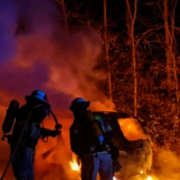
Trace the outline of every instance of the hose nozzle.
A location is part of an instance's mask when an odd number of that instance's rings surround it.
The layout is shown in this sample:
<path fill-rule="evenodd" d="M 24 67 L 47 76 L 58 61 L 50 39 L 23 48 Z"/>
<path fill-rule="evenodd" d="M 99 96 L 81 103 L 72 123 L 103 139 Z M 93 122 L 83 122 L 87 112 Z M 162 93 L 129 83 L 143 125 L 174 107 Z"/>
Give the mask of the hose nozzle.
<path fill-rule="evenodd" d="M 58 123 L 58 124 L 55 125 L 55 129 L 58 130 L 62 128 L 63 126 L 62 125 Z"/>

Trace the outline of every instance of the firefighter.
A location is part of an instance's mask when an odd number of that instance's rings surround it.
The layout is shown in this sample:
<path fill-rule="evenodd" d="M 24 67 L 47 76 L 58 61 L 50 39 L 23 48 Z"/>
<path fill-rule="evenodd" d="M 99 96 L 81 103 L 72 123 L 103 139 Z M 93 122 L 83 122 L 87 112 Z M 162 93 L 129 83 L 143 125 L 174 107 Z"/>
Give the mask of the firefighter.
<path fill-rule="evenodd" d="M 47 102 L 47 97 L 46 95 L 43 91 L 39 90 L 35 90 L 30 96 L 26 96 L 25 98 L 27 102 L 25 102 L 27 103 L 18 109 L 17 115 L 15 124 L 13 128 L 12 136 L 10 137 L 9 141 L 11 148 L 11 157 L 16 148 L 16 152 L 12 160 L 12 165 L 15 177 L 18 180 L 34 180 L 34 169 L 33 171 L 34 164 L 35 148 L 37 144 L 39 139 L 42 137 L 46 137 L 50 136 L 54 137 L 60 134 L 60 130 L 56 129 L 57 130 L 51 130 L 43 128 L 41 128 L 41 124 L 47 115 L 49 115 L 51 106 Z M 23 130 L 24 128 L 24 132 L 22 135 L 22 137 L 20 137 Z M 18 141 L 20 141 L 18 146 L 17 148 Z"/>
<path fill-rule="evenodd" d="M 106 135 L 105 137 L 104 133 L 106 130 L 110 132 L 112 130 L 110 126 L 104 126 L 97 120 L 95 118 L 93 113 L 86 109 L 89 107 L 90 103 L 89 101 L 86 101 L 82 98 L 76 98 L 76 99 L 72 101 L 70 108 L 74 115 L 74 121 L 71 127 L 70 128 L 70 138 L 71 148 L 74 153 L 80 158 L 82 166 L 81 169 L 81 176 L 82 180 L 96 180 L 97 174 L 99 171 L 100 179 L 103 180 L 113 180 L 113 163 L 111 154 L 109 153 L 110 151 L 109 147 L 106 142 L 107 142 Z"/>

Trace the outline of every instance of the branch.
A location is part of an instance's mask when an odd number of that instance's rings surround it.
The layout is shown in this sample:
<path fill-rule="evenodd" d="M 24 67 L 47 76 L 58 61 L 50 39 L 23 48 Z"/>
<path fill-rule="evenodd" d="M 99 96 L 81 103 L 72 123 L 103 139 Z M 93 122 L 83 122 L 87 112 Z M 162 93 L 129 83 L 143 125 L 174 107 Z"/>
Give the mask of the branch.
<path fill-rule="evenodd" d="M 149 29 L 140 36 L 142 37 L 138 38 L 137 42 L 136 40 L 136 45 L 134 46 L 138 47 L 137 46 L 143 37 L 147 34 L 152 31 L 158 30 L 164 27 L 165 26 L 160 26 L 162 27 L 153 28 Z"/>
<path fill-rule="evenodd" d="M 137 14 L 137 0 L 135 0 L 134 11 L 134 15 L 132 23 L 133 25 L 134 26 Z"/>
<path fill-rule="evenodd" d="M 132 13 L 131 12 L 130 5 L 128 0 L 126 0 L 126 2 L 129 13 L 131 21 L 132 22 L 133 22 Z"/>
<path fill-rule="evenodd" d="M 180 30 L 180 28 L 174 26 L 174 29 L 178 30 L 179 32 Z"/>
<path fill-rule="evenodd" d="M 160 10 L 162 14 L 163 17 L 163 13 L 164 13 L 162 8 L 161 7 L 159 3 L 159 2 L 158 0 L 158 5 Z"/>
<path fill-rule="evenodd" d="M 158 17 L 154 17 L 147 19 L 146 17 L 145 21 L 148 21 L 146 22 L 142 21 L 144 20 L 142 17 L 138 17 L 135 19 L 144 25 L 149 28 L 152 27 L 148 22 L 151 21 L 153 21 L 155 18 L 155 21 L 158 22 Z M 156 19 L 157 19 L 157 20 L 156 21 Z M 146 25 L 146 23 L 147 23 L 147 24 Z M 155 23 L 154 22 L 154 24 L 155 24 Z M 157 24 L 158 23 L 156 23 L 156 24 Z"/>

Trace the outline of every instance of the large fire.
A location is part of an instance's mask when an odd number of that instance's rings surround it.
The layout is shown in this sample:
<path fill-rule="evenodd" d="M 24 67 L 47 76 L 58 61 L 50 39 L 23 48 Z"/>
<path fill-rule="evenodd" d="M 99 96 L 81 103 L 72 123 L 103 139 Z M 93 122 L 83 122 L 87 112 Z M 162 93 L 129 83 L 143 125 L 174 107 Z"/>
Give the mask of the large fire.
<path fill-rule="evenodd" d="M 96 58 L 102 50 L 102 42 L 98 35 L 92 31 L 85 28 L 80 31 L 72 31 L 68 37 L 66 31 L 60 26 L 59 19 L 59 12 L 51 1 L 44 2 L 35 0 L 28 1 L 35 5 L 29 8 L 29 3 L 21 3 L 24 1 L 1 1 L 2 12 L 0 10 L 0 16 L 1 28 L 0 37 L 2 37 L 0 52 L 1 52 L 0 61 L 0 82 L 1 86 L 0 91 L 0 127 L 4 118 L 7 107 L 11 99 L 18 99 L 23 105 L 25 95 L 27 95 L 36 89 L 43 89 L 48 94 L 48 98 L 55 111 L 59 112 L 58 117 L 69 117 L 69 113 L 68 109 L 71 99 L 77 96 L 82 96 L 92 101 L 92 108 L 98 110 L 107 110 L 114 105 L 106 99 L 105 96 L 98 92 L 96 88 L 97 80 L 107 79 L 102 72 L 96 71 L 92 71 L 96 64 Z M 59 166 L 68 174 L 70 168 L 70 177 L 74 173 L 79 175 L 81 166 L 78 163 L 74 155 L 69 162 L 69 129 L 71 121 L 64 120 L 62 133 L 65 140 L 65 147 L 56 139 L 51 138 L 47 144 L 40 142 L 36 154 L 36 159 L 37 173 L 43 172 L 41 176 L 36 179 L 40 180 L 59 180 L 63 171 L 59 171 Z M 164 154 L 162 158 L 166 160 L 166 165 L 163 165 L 163 178 L 157 178 L 154 176 L 144 176 L 142 171 L 141 176 L 136 177 L 136 179 L 143 180 L 178 180 L 180 167 L 179 160 L 176 156 L 171 156 Z M 131 140 L 141 138 L 146 138 L 139 128 L 137 128 L 133 119 L 119 120 L 126 137 Z M 1 156 L 0 157 L 0 173 L 2 173 L 9 157 L 9 144 L 0 141 Z M 9 169 L 6 179 L 13 180 L 12 169 Z M 49 156 L 43 159 L 41 155 L 47 151 L 51 152 Z M 49 118 L 46 128 L 54 128 L 54 123 L 51 127 Z M 174 172 L 175 167 L 178 169 L 176 177 Z M 112 180 L 119 180 L 116 176 Z M 174 177 L 166 178 L 167 175 Z M 2 131 L 0 131 L 0 136 L 2 136 Z M 158 162 L 163 162 L 160 158 Z M 56 13 L 57 17 L 54 19 Z M 68 150 L 65 149 L 66 145 Z"/>

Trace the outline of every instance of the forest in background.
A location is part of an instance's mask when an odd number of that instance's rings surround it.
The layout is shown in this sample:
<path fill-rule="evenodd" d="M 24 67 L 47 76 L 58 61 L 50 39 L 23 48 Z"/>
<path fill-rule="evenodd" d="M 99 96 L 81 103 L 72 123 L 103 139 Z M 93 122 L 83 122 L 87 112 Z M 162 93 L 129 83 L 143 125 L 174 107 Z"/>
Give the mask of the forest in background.
<path fill-rule="evenodd" d="M 163 149 L 175 152 L 179 155 L 178 148 L 180 144 L 180 132 L 179 128 L 180 122 L 180 108 L 179 104 L 180 98 L 179 92 L 180 66 L 180 55 L 179 51 L 180 47 L 180 13 L 179 15 L 180 3 L 178 0 L 152 0 L 148 1 L 144 0 L 104 0 L 100 1 L 94 0 L 55 0 L 64 17 L 59 17 L 69 32 L 71 28 L 76 29 L 88 27 L 98 34 L 103 43 L 102 52 L 98 58 L 96 67 L 94 67 L 94 71 L 103 70 L 107 75 L 107 80 L 98 83 L 99 89 L 105 92 L 108 97 L 114 101 L 117 110 L 131 114 L 140 119 L 143 119 L 154 143 Z"/>

